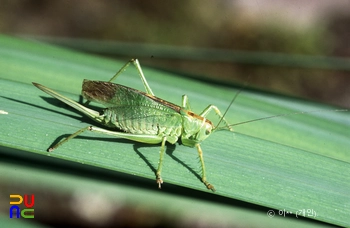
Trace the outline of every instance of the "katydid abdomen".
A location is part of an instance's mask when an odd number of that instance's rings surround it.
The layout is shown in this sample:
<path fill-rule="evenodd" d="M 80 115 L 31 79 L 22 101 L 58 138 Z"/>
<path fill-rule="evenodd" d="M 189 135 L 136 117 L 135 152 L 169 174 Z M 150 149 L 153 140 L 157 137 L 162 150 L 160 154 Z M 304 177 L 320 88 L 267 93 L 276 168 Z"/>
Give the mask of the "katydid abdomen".
<path fill-rule="evenodd" d="M 169 113 L 159 107 L 159 105 L 148 106 L 132 105 L 133 104 L 128 105 L 124 104 L 126 105 L 108 108 L 104 110 L 103 114 L 104 118 L 102 124 L 113 128 L 117 128 L 127 133 L 136 134 L 147 134 L 165 136 L 173 136 L 180 137 L 182 130 L 182 119 L 180 114 L 173 111 Z"/>

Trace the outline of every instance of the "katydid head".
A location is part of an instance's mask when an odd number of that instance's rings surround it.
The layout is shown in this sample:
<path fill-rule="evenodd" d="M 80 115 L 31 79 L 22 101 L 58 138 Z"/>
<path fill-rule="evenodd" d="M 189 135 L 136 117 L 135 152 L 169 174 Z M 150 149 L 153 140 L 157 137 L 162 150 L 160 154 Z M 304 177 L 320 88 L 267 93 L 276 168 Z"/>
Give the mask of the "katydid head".
<path fill-rule="evenodd" d="M 212 132 L 214 128 L 214 126 L 211 121 L 194 113 L 190 111 L 186 111 L 186 112 L 183 119 L 183 132 L 181 136 L 181 140 L 183 145 L 191 147 L 193 147 L 197 144 L 200 143 L 208 137 Z"/>

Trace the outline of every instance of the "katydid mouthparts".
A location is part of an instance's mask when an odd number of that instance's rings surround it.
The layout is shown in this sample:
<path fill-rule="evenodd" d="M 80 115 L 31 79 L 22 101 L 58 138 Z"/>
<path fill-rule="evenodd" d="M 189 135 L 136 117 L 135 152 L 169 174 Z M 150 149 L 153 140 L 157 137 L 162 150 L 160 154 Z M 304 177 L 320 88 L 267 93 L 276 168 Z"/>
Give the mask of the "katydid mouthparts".
<path fill-rule="evenodd" d="M 205 139 L 213 132 L 217 129 L 210 120 L 205 118 L 212 110 L 220 117 L 220 121 L 218 125 L 223 121 L 227 129 L 233 131 L 229 124 L 216 106 L 210 105 L 199 114 L 196 114 L 190 110 L 187 95 L 182 95 L 182 106 L 176 105 L 155 96 L 150 87 L 143 73 L 140 65 L 137 59 L 132 59 L 121 68 L 108 82 L 84 80 L 82 87 L 82 96 L 88 100 L 87 103 L 91 101 L 100 103 L 106 107 L 101 113 L 86 107 L 40 84 L 33 82 L 36 87 L 86 115 L 98 123 L 111 129 L 115 129 L 120 131 L 114 131 L 92 126 L 85 127 L 76 132 L 59 142 L 48 150 L 50 152 L 57 148 L 66 142 L 87 130 L 99 133 L 110 135 L 148 144 L 161 144 L 159 161 L 156 173 L 156 182 L 160 189 L 163 182 L 161 175 L 166 141 L 174 145 L 180 138 L 183 145 L 190 147 L 196 147 L 201 165 L 201 180 L 208 189 L 215 191 L 214 186 L 207 181 L 203 154 L 200 144 Z M 111 82 L 121 74 L 131 63 L 134 64 L 140 76 L 146 91 L 146 93 L 135 89 Z"/>

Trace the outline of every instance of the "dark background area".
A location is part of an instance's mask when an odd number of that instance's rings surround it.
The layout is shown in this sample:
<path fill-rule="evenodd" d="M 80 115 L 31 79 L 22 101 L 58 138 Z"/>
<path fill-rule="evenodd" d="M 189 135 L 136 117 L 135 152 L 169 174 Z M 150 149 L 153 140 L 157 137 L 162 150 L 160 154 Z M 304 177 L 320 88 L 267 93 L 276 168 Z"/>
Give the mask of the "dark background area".
<path fill-rule="evenodd" d="M 65 0 L 61 1 L 29 0 L 0 0 L 0 33 L 35 38 L 115 58 L 139 58 L 142 64 L 175 71 L 203 79 L 212 79 L 226 83 L 241 83 L 249 80 L 250 85 L 276 92 L 346 107 L 350 107 L 350 43 L 350 3 L 346 0 L 331 1 L 323 0 L 302 1 L 274 0 L 242 1 L 238 0 L 198 1 L 194 0 L 166 1 L 157 0 L 153 1 L 119 1 Z M 98 42 L 88 43 L 93 40 Z"/>

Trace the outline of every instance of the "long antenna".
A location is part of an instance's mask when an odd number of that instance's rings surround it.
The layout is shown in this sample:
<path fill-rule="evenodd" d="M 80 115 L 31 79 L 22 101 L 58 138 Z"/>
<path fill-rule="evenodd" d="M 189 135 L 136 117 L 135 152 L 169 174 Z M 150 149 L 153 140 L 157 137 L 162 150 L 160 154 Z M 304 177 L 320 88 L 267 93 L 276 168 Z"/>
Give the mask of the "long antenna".
<path fill-rule="evenodd" d="M 271 116 L 265 117 L 260 118 L 246 121 L 234 124 L 228 125 L 231 126 L 235 126 L 248 123 L 254 122 L 267 119 L 278 117 L 293 115 L 304 114 L 318 112 L 333 111 L 337 112 L 348 111 L 350 110 L 344 109 L 340 109 L 338 110 L 320 110 L 304 111 L 291 113 L 275 115 Z M 229 126 L 227 126 L 217 129 L 220 130 L 224 129 Z"/>
<path fill-rule="evenodd" d="M 220 119 L 217 125 L 216 124 L 217 128 L 218 128 L 223 119 L 232 105 L 235 100 L 238 96 L 246 87 L 250 79 L 250 75 L 247 80 L 240 88 L 236 93 L 232 100 L 231 101 L 229 105 L 225 111 L 222 117 L 221 119 L 220 117 Z M 225 127 L 227 127 L 226 125 Z"/>

